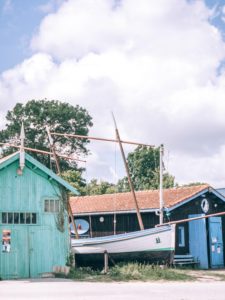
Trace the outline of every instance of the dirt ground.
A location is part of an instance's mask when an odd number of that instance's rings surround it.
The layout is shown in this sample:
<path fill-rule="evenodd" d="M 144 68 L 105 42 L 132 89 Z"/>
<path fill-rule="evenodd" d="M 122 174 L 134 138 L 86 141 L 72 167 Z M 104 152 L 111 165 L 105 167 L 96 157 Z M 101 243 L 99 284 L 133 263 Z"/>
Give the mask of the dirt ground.
<path fill-rule="evenodd" d="M 194 277 L 196 281 L 203 282 L 212 282 L 225 281 L 225 269 L 207 270 L 192 270 L 189 269 L 185 270 L 185 273 L 190 275 Z"/>

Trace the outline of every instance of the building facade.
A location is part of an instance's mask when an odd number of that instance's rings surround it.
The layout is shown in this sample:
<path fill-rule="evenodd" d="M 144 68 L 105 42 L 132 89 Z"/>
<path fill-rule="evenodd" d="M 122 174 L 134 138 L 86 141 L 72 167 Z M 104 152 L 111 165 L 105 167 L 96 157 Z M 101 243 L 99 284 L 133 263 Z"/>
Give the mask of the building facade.
<path fill-rule="evenodd" d="M 0 160 L 0 234 L 1 240 L 0 263 L 0 277 L 4 279 L 19 278 L 30 278 L 40 277 L 49 272 L 53 272 L 53 266 L 64 266 L 69 253 L 70 243 L 68 227 L 67 204 L 67 190 L 77 194 L 77 190 L 75 189 L 50 170 L 29 155 L 25 153 L 24 167 L 21 171 L 19 160 L 20 156 L 19 152 L 14 154 Z"/>
<path fill-rule="evenodd" d="M 93 237 L 124 233 L 139 230 L 138 222 L 132 198 L 130 193 L 121 193 L 119 194 L 101 195 L 70 198 L 71 204 L 76 221 L 76 223 L 85 224 L 86 231 L 82 235 Z M 204 269 L 224 267 L 224 257 L 225 225 L 225 216 L 218 216 L 210 218 L 180 223 L 176 227 L 176 255 L 192 255 L 195 259 L 199 261 L 200 267 Z M 214 189 L 207 185 L 196 186 L 168 189 L 164 189 L 164 223 L 168 222 L 193 218 L 225 211 L 225 200 L 224 196 Z M 140 191 L 136 193 L 139 206 L 145 229 L 155 227 L 159 222 L 159 190 L 150 191 Z"/>

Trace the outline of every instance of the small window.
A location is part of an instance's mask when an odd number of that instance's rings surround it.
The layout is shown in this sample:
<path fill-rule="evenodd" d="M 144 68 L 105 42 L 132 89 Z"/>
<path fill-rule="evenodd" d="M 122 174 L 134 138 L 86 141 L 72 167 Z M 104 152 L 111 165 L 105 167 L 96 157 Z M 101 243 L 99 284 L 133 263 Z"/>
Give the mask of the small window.
<path fill-rule="evenodd" d="M 50 200 L 50 212 L 55 212 L 55 200 Z"/>
<path fill-rule="evenodd" d="M 59 200 L 56 200 L 55 203 L 55 212 L 59 212 L 60 210 L 60 204 Z"/>
<path fill-rule="evenodd" d="M 46 199 L 44 205 L 44 211 L 46 212 L 50 212 L 54 213 L 55 211 L 55 213 L 59 212 L 60 205 L 59 200 L 50 199 L 52 200 Z"/>
<path fill-rule="evenodd" d="M 37 218 L 36 213 L 32 213 L 31 216 L 31 222 L 32 224 L 36 224 L 37 222 Z"/>
<path fill-rule="evenodd" d="M 45 212 L 49 212 L 50 210 L 50 200 L 45 200 L 45 204 L 44 209 Z"/>
<path fill-rule="evenodd" d="M 31 214 L 30 213 L 26 213 L 26 224 L 31 224 Z"/>
<path fill-rule="evenodd" d="M 184 226 L 179 226 L 178 229 L 178 246 L 181 247 L 185 247 L 185 235 Z"/>
<path fill-rule="evenodd" d="M 2 224 L 37 224 L 37 215 L 36 213 L 24 212 L 18 213 L 20 212 L 2 212 L 1 215 Z"/>
<path fill-rule="evenodd" d="M 25 224 L 25 213 L 20 213 L 20 224 Z"/>
<path fill-rule="evenodd" d="M 8 224 L 13 224 L 13 213 L 8 213 Z"/>
<path fill-rule="evenodd" d="M 7 213 L 2 213 L 2 222 L 3 224 L 7 224 Z"/>
<path fill-rule="evenodd" d="M 19 213 L 14 213 L 14 224 L 19 224 Z"/>

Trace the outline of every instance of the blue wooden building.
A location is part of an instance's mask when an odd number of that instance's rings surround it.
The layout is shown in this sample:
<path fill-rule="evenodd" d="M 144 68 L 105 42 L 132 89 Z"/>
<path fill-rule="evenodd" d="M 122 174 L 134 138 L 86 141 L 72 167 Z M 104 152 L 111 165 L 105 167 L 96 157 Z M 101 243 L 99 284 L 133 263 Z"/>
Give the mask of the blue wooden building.
<path fill-rule="evenodd" d="M 54 266 L 64 266 L 70 250 L 70 240 L 68 226 L 67 203 L 68 205 L 67 191 L 78 194 L 77 190 L 38 161 L 24 152 L 21 160 L 21 153 L 17 152 L 0 160 L 0 236 L 1 240 L 0 263 L 0 277 L 4 279 L 19 278 L 40 277 L 45 273 L 52 272 Z"/>

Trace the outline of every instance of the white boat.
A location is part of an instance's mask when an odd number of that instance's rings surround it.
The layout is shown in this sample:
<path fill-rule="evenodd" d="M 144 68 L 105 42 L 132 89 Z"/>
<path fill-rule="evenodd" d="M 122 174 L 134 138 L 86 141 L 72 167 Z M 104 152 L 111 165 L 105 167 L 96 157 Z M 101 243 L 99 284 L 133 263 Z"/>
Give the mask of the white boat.
<path fill-rule="evenodd" d="M 128 233 L 102 237 L 78 239 L 72 239 L 71 242 L 72 250 L 75 255 L 76 261 L 78 264 L 87 265 L 94 261 L 95 263 L 102 262 L 102 254 L 106 252 L 108 253 L 110 258 L 115 262 L 124 261 L 139 261 L 151 263 L 168 263 L 172 262 L 175 249 L 175 224 L 171 225 L 166 225 L 144 230 Z"/>
<path fill-rule="evenodd" d="M 139 261 L 151 263 L 172 263 L 175 250 L 175 225 L 163 225 L 163 197 L 162 192 L 163 188 L 162 184 L 163 180 L 162 172 L 163 168 L 162 158 L 163 154 L 163 145 L 160 146 L 160 208 L 159 212 L 160 226 L 153 228 L 144 230 L 144 227 L 131 178 L 117 127 L 114 116 L 113 116 L 116 132 L 117 142 L 118 140 L 126 171 L 128 180 L 136 209 L 138 222 L 141 230 L 128 233 L 102 237 L 79 239 L 72 239 L 71 242 L 72 249 L 75 254 L 76 263 L 84 265 L 89 265 L 90 261 L 94 261 L 95 265 L 97 265 L 99 261 L 102 261 L 102 254 L 107 253 L 113 262 L 124 261 Z M 74 232 L 76 227 L 74 223 Z"/>

